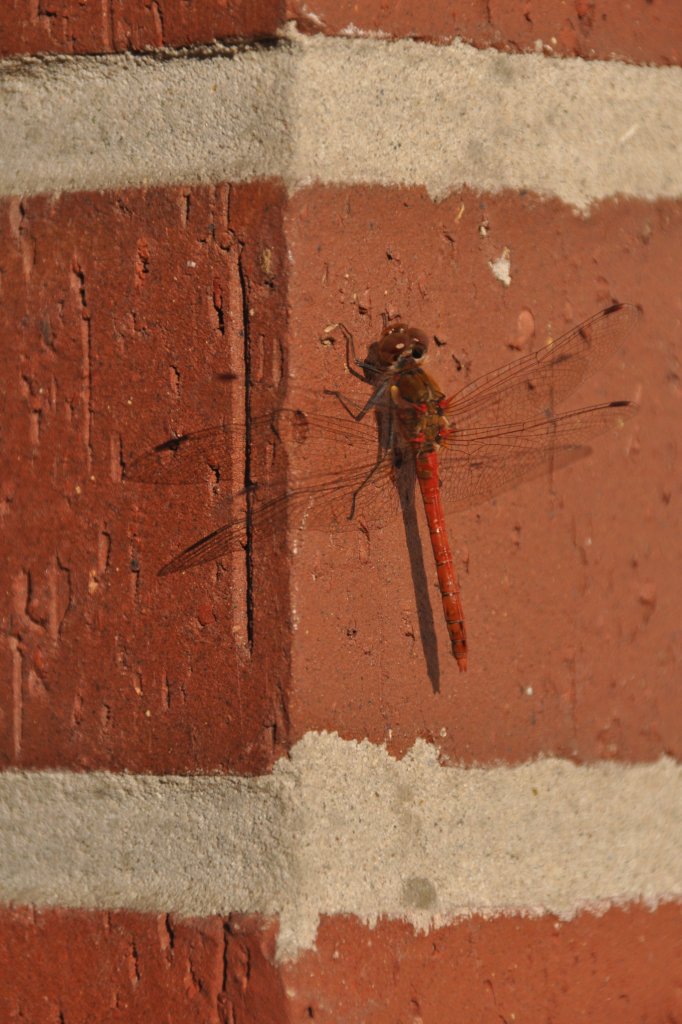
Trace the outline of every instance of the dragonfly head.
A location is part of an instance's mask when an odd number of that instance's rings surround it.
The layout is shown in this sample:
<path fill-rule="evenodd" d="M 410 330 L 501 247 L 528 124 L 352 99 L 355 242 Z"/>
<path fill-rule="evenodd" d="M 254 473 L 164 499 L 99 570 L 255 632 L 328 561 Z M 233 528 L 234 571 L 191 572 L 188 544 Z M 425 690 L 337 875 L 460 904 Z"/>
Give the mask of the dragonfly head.
<path fill-rule="evenodd" d="M 379 340 L 370 346 L 367 362 L 381 373 L 395 373 L 401 370 L 421 366 L 428 354 L 428 340 L 424 332 L 416 328 L 410 327 L 402 323 L 394 323 L 384 329 Z"/>

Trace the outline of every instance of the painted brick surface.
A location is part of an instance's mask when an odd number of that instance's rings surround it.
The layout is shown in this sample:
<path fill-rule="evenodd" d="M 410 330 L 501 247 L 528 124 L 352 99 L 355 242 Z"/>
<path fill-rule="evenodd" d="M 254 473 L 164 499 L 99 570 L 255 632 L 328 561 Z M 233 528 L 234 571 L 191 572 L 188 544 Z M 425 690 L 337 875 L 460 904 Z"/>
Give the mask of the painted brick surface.
<path fill-rule="evenodd" d="M 315 948 L 294 964 L 274 967 L 274 928 L 251 918 L 183 920 L 126 913 L 96 914 L 58 911 L 2 910 L 0 914 L 0 1011 L 3 1020 L 37 1024 L 60 1019 L 79 1024 L 94 1020 L 130 1024 L 144 1021 L 213 1024 L 301 1024 L 310 1020 L 331 1024 L 441 1024 L 485 1024 L 489 1022 L 551 1019 L 558 1024 L 675 1021 L 682 1015 L 682 930 L 679 908 L 667 907 L 652 914 L 644 909 L 612 910 L 599 917 L 587 913 L 567 925 L 550 918 L 529 921 L 513 917 L 484 923 L 478 919 L 416 935 L 408 925 L 381 922 L 371 929 L 349 918 L 325 919 Z"/>
<path fill-rule="evenodd" d="M 222 487 L 243 488 L 239 452 L 222 461 L 223 481 L 208 472 L 203 485 L 170 489 L 122 482 L 125 460 L 169 436 L 229 416 L 244 419 L 243 396 L 228 377 L 244 378 L 245 350 L 253 380 L 276 380 L 285 286 L 281 274 L 281 192 L 264 184 L 240 190 L 217 189 L 144 191 L 6 202 L 3 206 L 6 363 L 4 461 L 12 470 L 3 480 L 3 577 L 8 581 L 3 614 L 3 674 L 12 687 L 2 724 L 4 764 L 96 766 L 158 771 L 227 767 L 257 770 L 269 765 L 283 739 L 285 710 L 280 689 L 287 687 L 286 563 L 267 557 L 274 539 L 264 536 L 261 563 L 250 583 L 246 556 L 170 587 L 155 574 L 174 548 L 215 527 Z"/>
<path fill-rule="evenodd" d="M 360 3 L 352 0 L 289 0 L 288 11 L 302 31 L 351 36 L 368 35 L 399 38 L 409 37 L 441 43 L 458 37 L 479 47 L 491 46 L 510 52 L 530 52 L 537 50 L 548 55 L 577 56 L 606 60 L 616 58 L 637 63 L 678 64 L 682 55 L 682 12 L 675 4 L 656 4 L 641 0 L 558 0 L 517 3 L 481 0 L 455 5 L 445 1 L 427 4 L 417 0 L 391 5 L 378 0 Z"/>
<path fill-rule="evenodd" d="M 60 0 L 35 4 L 29 0 L 6 0 L 0 9 L 0 55 L 47 53 L 78 54 L 115 52 L 163 47 L 178 47 L 210 42 L 214 39 L 268 37 L 274 33 L 281 21 L 279 0 L 222 0 L 209 4 L 188 4 L 182 0 L 159 0 L 150 4 L 137 0 L 92 0 L 85 4 L 75 0 Z"/>

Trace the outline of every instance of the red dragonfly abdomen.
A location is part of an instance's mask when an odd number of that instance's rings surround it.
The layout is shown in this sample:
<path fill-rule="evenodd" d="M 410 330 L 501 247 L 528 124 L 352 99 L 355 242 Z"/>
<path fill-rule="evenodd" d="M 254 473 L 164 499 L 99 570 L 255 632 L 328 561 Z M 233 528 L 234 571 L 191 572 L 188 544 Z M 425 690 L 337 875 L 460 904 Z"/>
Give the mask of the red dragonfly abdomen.
<path fill-rule="evenodd" d="M 416 472 L 423 500 L 437 572 L 438 580 L 448 632 L 450 637 L 452 653 L 461 672 L 467 669 L 467 646 L 461 595 L 445 525 L 445 518 L 440 489 L 437 452 L 433 451 L 417 455 L 416 460 Z"/>

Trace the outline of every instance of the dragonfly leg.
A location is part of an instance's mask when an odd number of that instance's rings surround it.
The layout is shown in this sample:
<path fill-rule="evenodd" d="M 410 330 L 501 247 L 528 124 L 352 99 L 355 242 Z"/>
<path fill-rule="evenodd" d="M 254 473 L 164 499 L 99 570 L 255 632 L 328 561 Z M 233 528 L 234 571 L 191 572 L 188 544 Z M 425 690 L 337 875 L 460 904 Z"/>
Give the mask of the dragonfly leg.
<path fill-rule="evenodd" d="M 382 320 L 384 331 L 386 331 L 391 321 L 400 321 L 400 314 L 390 314 L 386 311 L 384 311 L 380 314 Z"/>
<path fill-rule="evenodd" d="M 338 323 L 333 326 L 339 329 L 343 335 L 346 343 L 346 367 L 351 375 L 367 383 L 365 375 L 353 367 L 356 366 L 364 368 L 364 364 L 358 359 L 355 351 L 353 335 L 347 327 L 342 323 Z"/>
<path fill-rule="evenodd" d="M 343 334 L 346 341 L 346 358 L 345 362 L 346 368 L 350 374 L 366 384 L 372 384 L 372 378 L 376 378 L 378 374 L 378 369 L 375 364 L 369 361 L 359 359 L 356 354 L 353 335 L 344 324 L 339 323 L 334 326 L 339 328 Z M 363 372 L 359 373 L 355 367 L 359 367 Z"/>
<path fill-rule="evenodd" d="M 388 382 L 383 382 L 373 393 L 358 413 L 350 406 L 346 398 L 340 391 L 332 389 L 324 389 L 324 393 L 335 397 L 340 403 L 346 412 L 357 422 L 363 419 L 366 414 L 375 407 L 383 398 L 388 387 Z"/>
<path fill-rule="evenodd" d="M 355 518 L 357 500 L 362 490 L 371 480 L 374 475 L 382 465 L 383 461 L 383 457 L 380 457 L 357 488 L 353 491 L 351 499 L 351 510 L 347 519 L 351 520 Z"/>

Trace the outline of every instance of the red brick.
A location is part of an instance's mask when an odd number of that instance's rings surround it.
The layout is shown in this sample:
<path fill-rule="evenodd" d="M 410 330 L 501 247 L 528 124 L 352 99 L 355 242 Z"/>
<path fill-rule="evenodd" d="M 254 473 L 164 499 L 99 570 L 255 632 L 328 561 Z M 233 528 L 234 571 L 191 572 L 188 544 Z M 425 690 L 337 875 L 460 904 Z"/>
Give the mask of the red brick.
<path fill-rule="evenodd" d="M 288 0 L 289 18 L 295 18 L 300 30 L 335 35 L 357 33 L 402 38 L 408 37 L 444 44 L 457 37 L 478 47 L 491 46 L 509 52 L 533 52 L 539 39 L 556 55 L 608 60 L 614 57 L 630 62 L 678 65 L 682 57 L 682 11 L 677 4 L 653 4 L 647 0 L 556 0 L 516 2 L 508 0 L 475 0 L 466 4 L 453 4 L 445 0 L 427 4 L 417 0 L 391 5 L 379 0 Z"/>
<path fill-rule="evenodd" d="M 319 1024 L 397 1024 L 487 1024 L 551 1020 L 553 1024 L 605 1024 L 653 1021 L 678 1021 L 682 1015 L 682 920 L 679 907 L 667 906 L 652 914 L 641 908 L 611 911 L 599 918 L 586 913 L 566 924 L 547 917 L 534 920 L 502 918 L 487 922 L 476 919 L 416 936 L 406 924 L 382 922 L 372 931 L 352 919 L 327 919 L 319 929 L 316 952 L 307 953 L 286 972 L 287 991 L 293 992 L 289 1019 L 298 1022 L 310 1018 Z"/>
<path fill-rule="evenodd" d="M 445 757 L 460 762 L 523 761 L 543 753 L 577 758 L 643 760 L 680 752 L 679 485 L 675 473 L 680 404 L 675 326 L 682 312 L 675 274 L 682 237 L 681 208 L 673 203 L 609 202 L 580 219 L 560 203 L 509 194 L 491 198 L 464 192 L 436 204 L 421 190 L 309 188 L 286 202 L 278 186 L 239 187 L 226 190 L 162 189 L 5 202 L 4 336 L 9 346 L 5 454 L 12 468 L 3 493 L 5 676 L 14 685 L 3 701 L 2 754 L 4 764 L 179 772 L 220 769 L 259 772 L 311 728 L 383 743 L 400 755 L 420 736 L 439 744 Z M 402 524 L 332 535 L 306 533 L 290 566 L 284 537 L 266 525 L 256 545 L 253 566 L 253 652 L 249 650 L 244 557 L 158 580 L 154 572 L 175 552 L 225 522 L 221 496 L 243 483 L 243 467 L 223 461 L 221 486 L 161 488 L 121 482 L 121 463 L 170 435 L 242 416 L 243 306 L 249 308 L 249 374 L 262 409 L 277 399 L 281 375 L 319 390 L 348 385 L 340 347 L 320 344 L 326 326 L 342 320 L 354 331 L 361 352 L 381 327 L 381 311 L 398 312 L 438 338 L 433 373 L 451 389 L 543 342 L 615 298 L 643 304 L 643 330 L 568 405 L 640 396 L 642 411 L 625 430 L 596 441 L 592 458 L 457 517 L 452 540 L 462 576 L 470 645 L 470 672 L 460 677 L 448 650 L 429 551 L 424 547 L 425 591 L 414 590 Z M 504 288 L 487 265 L 510 247 L 512 286 Z M 529 310 L 537 333 L 526 336 Z"/>
<path fill-rule="evenodd" d="M 682 1015 L 682 926 L 679 906 L 667 905 L 653 913 L 636 906 L 595 916 L 586 912 L 566 924 L 549 917 L 530 920 L 513 917 L 486 921 L 476 918 L 419 935 L 400 922 L 382 921 L 372 930 L 351 917 L 322 920 L 315 950 L 279 967 L 274 963 L 274 926 L 251 918 L 188 920 L 139 914 L 5 909 L 0 911 L 0 1020 L 42 1024 L 63 1019 L 73 1024 L 94 1020 L 125 1024 L 153 1021 L 252 1024 L 301 1024 L 312 1019 L 320 1024 L 439 1024 L 443 1021 L 471 1024 L 551 1019 L 555 1024 L 675 1021 Z"/>
<path fill-rule="evenodd" d="M 3 701 L 2 762 L 34 766 L 108 767 L 161 772 L 223 767 L 256 771 L 266 769 L 281 748 L 286 728 L 283 695 L 288 685 L 286 626 L 287 564 L 280 558 L 255 566 L 255 586 L 262 591 L 254 610 L 255 645 L 250 650 L 245 592 L 227 572 L 196 573 L 177 589 L 155 575 L 170 553 L 215 527 L 221 489 L 206 485 L 171 489 L 122 483 L 122 463 L 170 434 L 243 414 L 233 383 L 220 378 L 231 370 L 243 379 L 245 304 L 251 306 L 247 344 L 253 379 L 269 380 L 278 364 L 285 289 L 281 267 L 281 189 L 266 184 L 233 189 L 175 189 L 6 201 L 1 208 L 5 235 L 3 329 L 7 351 L 5 464 L 12 468 L 3 483 L 3 578 L 8 581 L 2 617 L 5 678 L 15 682 Z M 243 486 L 243 477 L 228 481 L 229 463 L 223 460 L 223 485 Z M 231 567 L 241 582 L 245 572 L 244 557 Z M 278 554 L 276 539 L 264 537 L 265 550 Z M 263 250 L 269 249 L 269 273 L 262 271 Z"/>
<path fill-rule="evenodd" d="M 551 3 L 492 3 L 476 0 L 465 5 L 424 4 L 416 0 L 387 7 L 381 0 L 288 0 L 226 0 L 215 4 L 189 5 L 181 0 L 160 0 L 152 4 L 138 0 L 119 0 L 114 5 L 103 0 L 84 4 L 76 0 L 52 0 L 38 4 L 30 0 L 6 0 L 0 11 L 0 55 L 50 53 L 85 54 L 118 52 L 165 46 L 176 47 L 209 43 L 216 39 L 272 37 L 287 20 L 294 20 L 301 31 L 338 35 L 353 26 L 361 32 L 396 38 L 408 37 L 443 43 L 458 37 L 479 47 L 491 46 L 511 52 L 532 52 L 539 38 L 557 55 L 602 59 L 617 58 L 636 63 L 679 64 L 681 59 L 682 16 L 678 7 L 634 0 L 555 0 Z"/>
<path fill-rule="evenodd" d="M 282 20 L 280 0 L 222 0 L 209 4 L 189 4 L 182 0 L 113 0 L 89 0 L 85 4 L 78 0 L 4 0 L 0 12 L 0 55 L 48 53 L 87 54 L 108 53 L 166 46 L 177 47 L 211 42 L 217 39 L 270 37 L 275 33 Z"/>
<path fill-rule="evenodd" d="M 261 929 L 256 922 L 239 927 L 224 919 L 181 920 L 168 915 L 154 916 L 127 912 L 41 911 L 20 908 L 0 910 L 0 1018 L 5 1022 L 21 1021 L 25 1024 L 98 1021 L 124 1024 L 174 1022 L 205 1024 L 258 1020 L 264 1024 L 276 1024 L 283 1019 L 284 1001 L 279 978 L 273 965 L 274 939 L 272 927 Z M 245 1016 L 244 1006 L 257 999 L 260 1016 Z"/>
<path fill-rule="evenodd" d="M 452 538 L 461 575 L 470 647 L 469 672 L 460 676 L 449 653 L 429 550 L 424 549 L 428 601 L 422 600 L 421 633 L 428 638 L 432 613 L 436 644 L 420 641 L 419 615 L 402 522 L 381 531 L 338 536 L 331 544 L 313 536 L 305 542 L 294 566 L 299 630 L 295 645 L 291 714 L 294 739 L 311 729 L 337 729 L 344 737 L 367 738 L 401 754 L 419 735 L 434 741 L 456 762 L 518 761 L 549 753 L 581 759 L 655 759 L 662 751 L 679 752 L 682 720 L 678 566 L 682 555 L 677 444 L 680 427 L 679 332 L 682 304 L 675 271 L 682 246 L 682 207 L 675 203 L 606 202 L 582 219 L 560 203 L 523 195 L 482 196 L 467 191 L 435 204 L 421 189 L 309 189 L 290 200 L 286 229 L 293 265 L 289 290 L 292 374 L 338 387 L 342 351 L 318 343 L 325 326 L 342 320 L 354 333 L 361 353 L 380 329 L 382 311 L 398 314 L 438 338 L 431 369 L 448 394 L 482 373 L 544 343 L 551 325 L 554 335 L 617 298 L 643 305 L 642 330 L 562 407 L 626 398 L 642 401 L 639 415 L 622 431 L 595 440 L 593 455 L 549 479 L 531 482 L 453 519 Z M 507 246 L 511 253 L 511 286 L 505 289 L 488 268 Z M 537 333 L 528 339 L 523 324 L 530 310 Z"/>

